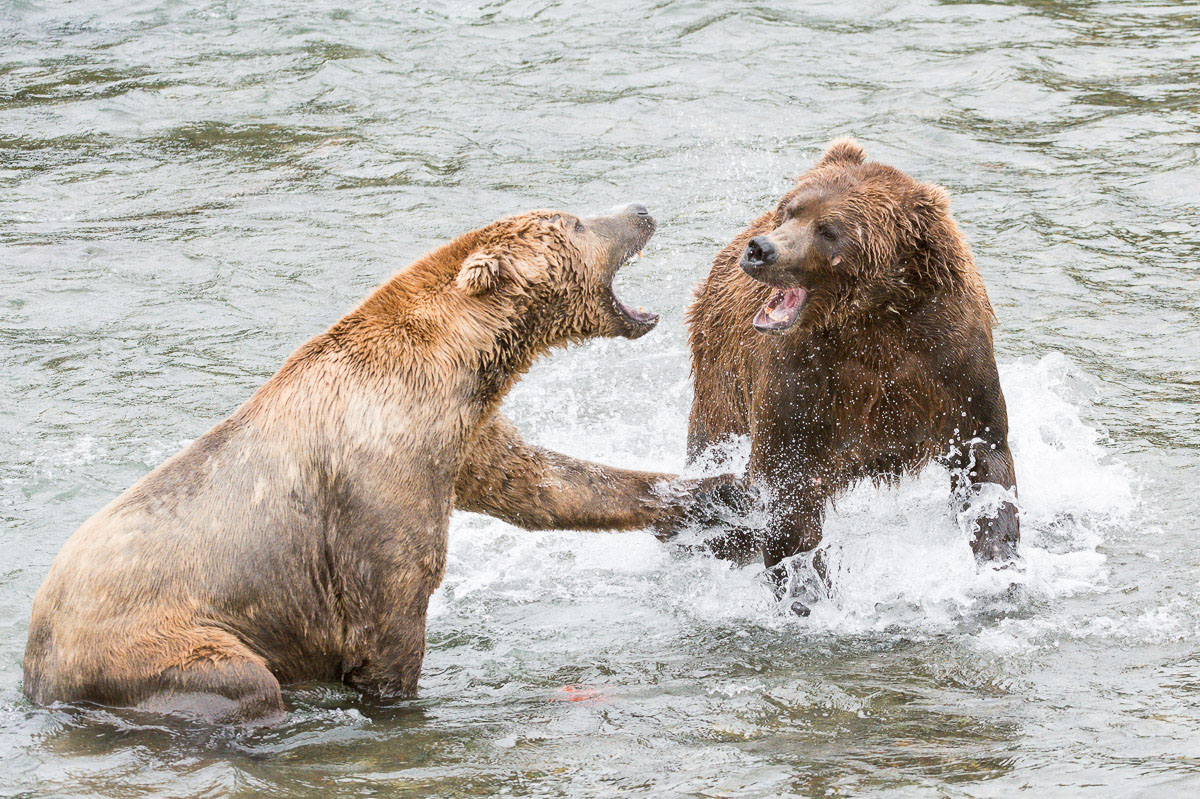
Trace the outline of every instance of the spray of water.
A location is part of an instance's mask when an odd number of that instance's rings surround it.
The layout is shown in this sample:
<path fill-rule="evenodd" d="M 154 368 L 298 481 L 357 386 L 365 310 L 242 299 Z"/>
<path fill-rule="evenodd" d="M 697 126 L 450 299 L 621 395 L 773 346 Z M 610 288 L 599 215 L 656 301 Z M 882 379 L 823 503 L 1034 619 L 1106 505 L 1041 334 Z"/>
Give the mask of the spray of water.
<path fill-rule="evenodd" d="M 796 626 L 798 632 L 846 634 L 944 629 L 981 614 L 1010 611 L 1034 603 L 1107 587 L 1105 557 L 1098 549 L 1107 528 L 1127 520 L 1138 502 L 1133 471 L 1104 451 L 1101 434 L 1082 419 L 1086 401 L 1076 386 L 1082 379 L 1065 355 L 1053 354 L 1037 360 L 1011 364 L 1000 370 L 1009 408 L 1012 447 L 1017 466 L 1022 527 L 1021 562 L 1005 568 L 977 565 L 968 546 L 974 518 L 994 511 L 1009 496 L 1001 487 L 982 492 L 961 512 L 950 500 L 949 476 L 937 465 L 891 489 L 862 484 L 839 500 L 828 516 L 820 552 L 829 579 L 818 579 L 810 552 L 792 559 L 793 589 L 817 598 L 809 618 L 795 619 L 775 602 L 758 565 L 736 567 L 696 551 L 704 531 L 691 531 L 674 546 L 663 546 L 646 534 L 603 535 L 571 533 L 530 534 L 482 517 L 459 518 L 452 534 L 450 573 L 430 612 L 434 615 L 557 599 L 570 604 L 601 596 L 620 600 L 630 612 L 640 607 L 646 624 Z M 748 455 L 748 441 L 732 441 L 691 470 L 700 474 L 743 469 Z"/>

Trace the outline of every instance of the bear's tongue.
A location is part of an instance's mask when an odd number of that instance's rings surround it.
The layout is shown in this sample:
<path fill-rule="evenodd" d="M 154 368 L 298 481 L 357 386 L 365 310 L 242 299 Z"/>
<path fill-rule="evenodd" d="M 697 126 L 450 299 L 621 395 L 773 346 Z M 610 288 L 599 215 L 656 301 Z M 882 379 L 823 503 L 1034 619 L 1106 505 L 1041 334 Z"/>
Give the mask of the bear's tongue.
<path fill-rule="evenodd" d="M 802 286 L 789 289 L 776 291 L 767 302 L 761 308 L 753 320 L 754 329 L 764 332 L 779 332 L 793 326 L 807 298 L 807 291 Z"/>

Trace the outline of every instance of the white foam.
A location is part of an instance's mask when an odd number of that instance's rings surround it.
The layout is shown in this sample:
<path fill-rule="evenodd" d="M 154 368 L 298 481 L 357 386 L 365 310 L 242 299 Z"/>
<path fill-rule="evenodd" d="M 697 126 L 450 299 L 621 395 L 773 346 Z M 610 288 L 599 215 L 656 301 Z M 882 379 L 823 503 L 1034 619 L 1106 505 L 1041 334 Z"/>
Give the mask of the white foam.
<path fill-rule="evenodd" d="M 1105 452 L 1102 435 L 1082 419 L 1086 398 L 1078 391 L 1082 378 L 1066 356 L 1054 353 L 1038 360 L 1021 361 L 1002 368 L 1001 377 L 1009 407 L 1010 435 L 1018 476 L 1022 520 L 1021 567 L 1000 570 L 976 565 L 969 547 L 969 519 L 957 517 L 950 507 L 948 474 L 936 466 L 890 490 L 860 485 L 830 511 L 821 548 L 829 563 L 830 586 L 806 620 L 782 612 L 754 566 L 737 569 L 706 555 L 688 554 L 660 544 L 645 533 L 528 533 L 484 517 L 459 515 L 453 524 L 447 588 L 435 595 L 431 615 L 467 610 L 464 606 L 551 601 L 573 603 L 592 597 L 618 598 L 646 624 L 678 625 L 795 626 L 796 630 L 843 634 L 899 629 L 933 630 L 953 625 L 977 613 L 1022 602 L 1107 590 L 1107 567 L 1099 546 L 1107 529 L 1127 521 L 1137 504 L 1133 470 Z M 603 439 L 609 426 L 590 418 L 580 397 L 570 397 L 550 442 L 573 454 L 609 453 L 612 439 Z M 746 441 L 731 443 L 721 468 L 744 466 Z M 614 453 L 613 462 L 659 460 L 640 452 Z M 639 439 L 627 420 L 617 431 L 622 444 Z M 985 647 L 1016 646 L 995 632 Z M 670 433 L 681 435 L 682 425 L 663 420 Z M 801 577 L 812 557 L 796 558 Z M 664 407 L 662 413 L 678 413 L 678 408 Z M 545 419 L 545 407 L 534 412 Z"/>
<path fill-rule="evenodd" d="M 38 474 L 46 479 L 58 479 L 78 466 L 92 463 L 106 454 L 94 436 L 85 434 L 76 438 L 67 446 L 36 454 L 33 459 L 34 465 Z"/>
<path fill-rule="evenodd" d="M 929 467 L 916 479 L 891 490 L 864 485 L 851 492 L 828 517 L 821 549 L 828 562 L 831 586 L 806 623 L 838 632 L 876 631 L 892 627 L 935 627 L 952 624 L 974 611 L 1012 604 L 1015 589 L 1029 600 L 1057 598 L 1107 588 L 1106 558 L 1098 549 L 1105 528 L 1126 521 L 1136 505 L 1132 470 L 1104 451 L 1101 434 L 1081 419 L 1081 399 L 1071 387 L 1080 377 L 1066 356 L 1053 354 L 1036 361 L 1014 363 L 1000 370 L 1009 410 L 1011 444 L 1017 469 L 1022 530 L 1021 563 L 1015 568 L 977 567 L 969 548 L 971 521 L 980 509 L 993 509 L 1003 497 L 981 495 L 974 513 L 952 514 L 948 501 L 948 475 L 939 467 Z M 801 578 L 812 557 L 798 558 Z"/>

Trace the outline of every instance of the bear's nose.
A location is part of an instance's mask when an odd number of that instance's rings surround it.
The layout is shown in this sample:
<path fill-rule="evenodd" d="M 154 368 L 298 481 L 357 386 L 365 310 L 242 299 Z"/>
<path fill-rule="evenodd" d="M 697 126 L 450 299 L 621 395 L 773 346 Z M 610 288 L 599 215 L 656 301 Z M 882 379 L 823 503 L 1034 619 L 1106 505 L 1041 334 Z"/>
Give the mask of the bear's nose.
<path fill-rule="evenodd" d="M 650 216 L 650 212 L 646 206 L 640 203 L 633 203 L 626 207 L 625 211 L 641 218 L 646 218 Z"/>
<path fill-rule="evenodd" d="M 778 251 L 770 240 L 764 236 L 759 236 L 750 240 L 742 259 L 744 269 L 748 267 L 761 267 L 774 262 L 778 257 Z"/>

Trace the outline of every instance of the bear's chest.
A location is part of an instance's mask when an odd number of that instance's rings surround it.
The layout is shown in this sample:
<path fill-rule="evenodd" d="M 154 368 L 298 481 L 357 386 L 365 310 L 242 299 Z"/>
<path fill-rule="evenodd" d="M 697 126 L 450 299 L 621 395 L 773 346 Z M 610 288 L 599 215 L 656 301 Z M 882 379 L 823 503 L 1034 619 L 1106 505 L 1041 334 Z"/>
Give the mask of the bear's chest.
<path fill-rule="evenodd" d="M 752 459 L 765 468 L 771 463 L 790 468 L 809 469 L 819 463 L 821 470 L 856 476 L 885 475 L 910 470 L 929 460 L 937 447 L 942 428 L 953 404 L 947 392 L 920 357 L 901 351 L 883 353 L 818 345 L 795 349 L 784 357 L 775 358 L 757 379 L 751 423 Z"/>

